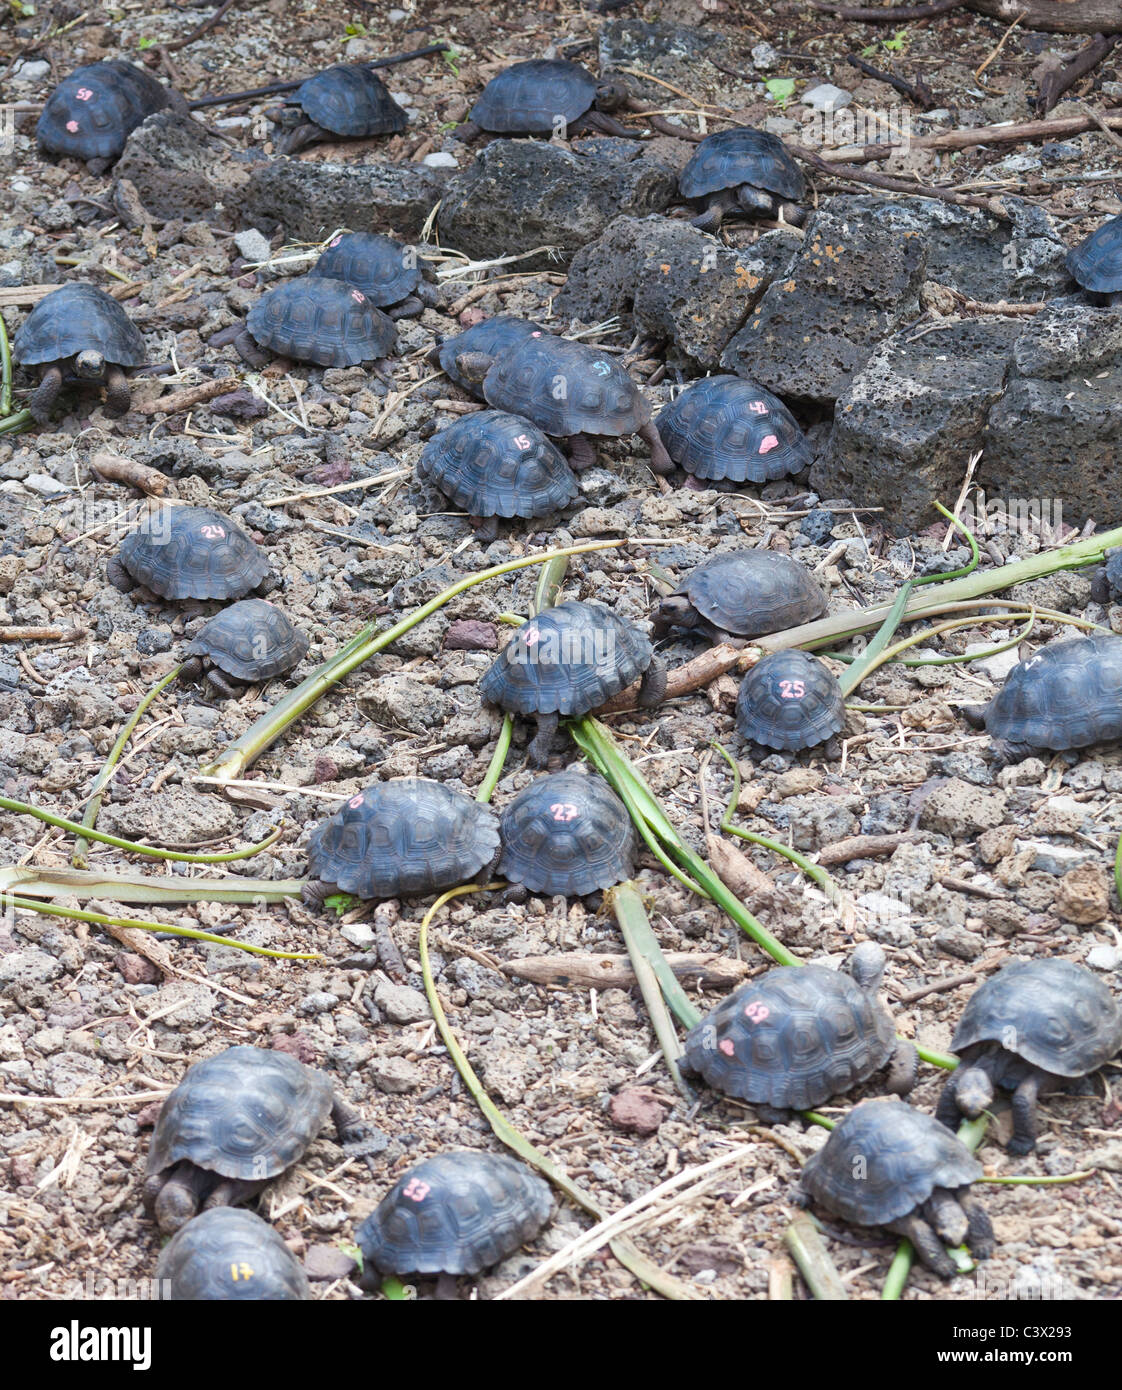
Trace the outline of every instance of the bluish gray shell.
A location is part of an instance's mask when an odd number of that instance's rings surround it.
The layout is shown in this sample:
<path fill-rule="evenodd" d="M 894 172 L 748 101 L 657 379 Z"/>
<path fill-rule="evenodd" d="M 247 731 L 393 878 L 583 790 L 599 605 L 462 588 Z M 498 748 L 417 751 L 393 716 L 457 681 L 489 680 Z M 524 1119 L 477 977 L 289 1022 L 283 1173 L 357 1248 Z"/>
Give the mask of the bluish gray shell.
<path fill-rule="evenodd" d="M 471 110 L 469 118 L 485 131 L 503 134 L 552 134 L 559 123 L 563 126 L 575 121 L 592 107 L 596 99 L 597 81 L 581 65 L 570 61 L 534 59 L 512 65 L 492 78 Z"/>
<path fill-rule="evenodd" d="M 830 1098 L 853 1089 L 887 1062 L 895 1048 L 895 1029 L 886 1011 L 848 975 L 819 965 L 777 968 L 737 989 L 689 1031 L 685 1043 L 685 1065 L 722 1093 L 754 1103 L 798 1110 L 816 1107 Z"/>
<path fill-rule="evenodd" d="M 362 291 L 342 281 L 320 276 L 304 276 L 284 282 L 265 293 L 249 312 L 245 323 L 254 339 L 265 348 L 300 361 L 335 367 L 356 365 L 385 356 L 395 345 L 398 333 L 393 322 L 372 303 Z"/>
<path fill-rule="evenodd" d="M 182 1160 L 223 1177 L 250 1181 L 276 1177 L 298 1160 L 324 1126 L 333 1104 L 333 1084 L 325 1074 L 304 1065 L 287 1053 L 249 1046 L 235 1046 L 193 1065 L 164 1103 L 154 1129 L 147 1162 L 148 1175 L 164 1172 Z"/>
<path fill-rule="evenodd" d="M 1066 265 L 1069 273 L 1083 288 L 1094 293 L 1116 293 L 1122 291 L 1122 214 L 1110 219 L 1067 254 Z"/>
<path fill-rule="evenodd" d="M 306 80 L 288 99 L 289 103 L 300 106 L 309 119 L 322 128 L 342 137 L 360 137 L 399 132 L 405 129 L 408 123 L 406 113 L 396 104 L 381 78 L 372 70 L 360 65 L 335 65 Z"/>
<path fill-rule="evenodd" d="M 381 308 L 395 305 L 406 299 L 421 280 L 422 274 L 415 248 L 404 245 L 390 237 L 372 233 L 352 233 L 336 237 L 325 250 L 308 273 L 312 275 L 341 281 L 360 289 L 373 305 Z"/>
<path fill-rule="evenodd" d="M 937 1187 L 954 1190 L 972 1184 L 983 1175 L 982 1166 L 954 1134 L 931 1116 L 918 1111 L 900 1100 L 875 1100 L 860 1104 L 840 1121 L 825 1144 L 803 1167 L 800 1181 L 804 1192 L 832 1213 L 854 1224 L 875 1226 L 893 1222 L 922 1206 Z"/>
<path fill-rule="evenodd" d="M 685 596 L 702 617 L 725 632 L 742 637 L 761 636 L 812 621 L 826 611 L 826 596 L 805 566 L 782 553 L 757 548 L 719 553 L 695 568 L 674 592 Z"/>
<path fill-rule="evenodd" d="M 456 505 L 475 517 L 536 517 L 551 514 L 575 501 L 581 493 L 574 474 L 565 456 L 535 425 L 523 418 L 494 410 L 464 416 L 428 441 L 417 464 L 418 477 L 432 482 Z"/>
<path fill-rule="evenodd" d="M 203 1211 L 178 1230 L 161 1252 L 156 1267 L 156 1280 L 169 1282 L 169 1301 L 299 1301 L 311 1299 L 310 1287 L 304 1271 L 277 1231 L 256 1215 L 244 1209 L 222 1206 Z"/>
<path fill-rule="evenodd" d="M 625 806 L 602 778 L 573 768 L 535 779 L 503 811 L 499 827 L 504 851 L 498 867 L 500 875 L 534 893 L 579 896 L 607 888 L 630 878 L 634 872 L 635 830 Z"/>
<path fill-rule="evenodd" d="M 680 175 L 679 190 L 684 198 L 693 199 L 748 184 L 797 203 L 805 196 L 805 180 L 798 166 L 779 138 L 771 133 L 748 127 L 740 127 L 717 132 L 701 141 Z"/>
<path fill-rule="evenodd" d="M 736 725 L 743 737 L 769 748 L 792 751 L 817 746 L 842 730 L 845 719 L 844 698 L 837 679 L 816 657 L 797 649 L 768 654 L 747 672 L 740 686 L 736 709 Z"/>
<path fill-rule="evenodd" d="M 985 709 L 985 727 L 991 737 L 1037 748 L 1067 750 L 1122 738 L 1122 638 L 1107 634 L 1061 642 L 1045 647 L 1012 669 L 1001 690 Z"/>
<path fill-rule="evenodd" d="M 988 978 L 968 1000 L 951 1045 L 956 1053 L 980 1043 L 996 1042 L 1035 1066 L 1064 1077 L 1078 1077 L 1096 1070 L 1122 1049 L 1122 1012 L 1109 987 L 1084 966 L 1064 959 L 1013 961 Z"/>
<path fill-rule="evenodd" d="M 602 604 L 570 600 L 547 609 L 521 627 L 480 680 L 482 699 L 516 713 L 555 713 L 578 716 L 597 707 L 640 676 L 648 668 L 654 654 L 650 641 L 635 626 Z"/>
<path fill-rule="evenodd" d="M 512 315 L 500 314 L 484 320 L 459 334 L 445 339 L 440 345 L 438 357 L 441 368 L 458 386 L 483 400 L 482 384 L 470 381 L 460 374 L 456 366 L 456 358 L 460 353 L 475 352 L 496 356 L 536 333 L 540 335 L 547 331 L 538 324 Z"/>
<path fill-rule="evenodd" d="M 166 107 L 171 98 L 166 88 L 143 70 L 126 61 L 114 60 L 83 65 L 61 81 L 48 97 L 36 127 L 37 142 L 48 152 L 61 156 L 72 156 L 82 160 L 115 159 L 122 153 L 128 135 L 150 115 Z"/>
<path fill-rule="evenodd" d="M 313 827 L 308 846 L 308 875 L 366 900 L 429 895 L 469 881 L 494 860 L 499 846 L 498 820 L 487 807 L 433 780 L 406 777 L 378 783 L 347 801 L 335 815 Z"/>
<path fill-rule="evenodd" d="M 552 437 L 566 437 L 581 433 L 615 437 L 631 435 L 651 419 L 651 408 L 633 379 L 609 356 L 585 344 L 547 334 L 525 338 L 519 345 L 499 355 L 484 379 L 483 392 L 488 403 L 496 408 L 525 416 Z"/>
<path fill-rule="evenodd" d="M 85 351 L 96 350 L 110 363 L 132 368 L 145 360 L 144 339 L 120 304 L 104 291 L 88 284 L 68 283 L 51 292 L 37 303 L 15 336 L 13 346 L 15 359 L 26 366 L 59 361 Z"/>
<path fill-rule="evenodd" d="M 799 425 L 784 403 L 757 383 L 735 376 L 715 376 L 701 379 L 679 394 L 658 416 L 656 426 L 669 454 L 686 472 L 706 480 L 726 480 L 759 484 L 800 472 L 811 463 L 811 449 Z"/>
<path fill-rule="evenodd" d="M 302 659 L 310 645 L 308 636 L 295 627 L 283 611 L 270 602 L 260 599 L 245 599 L 230 606 L 211 619 L 196 635 L 188 647 L 186 656 L 208 656 L 220 670 L 237 680 L 252 681 L 267 679 L 290 669 Z"/>
<path fill-rule="evenodd" d="M 169 599 L 222 599 L 239 598 L 258 586 L 270 572 L 267 560 L 255 542 L 226 517 L 212 509 L 199 507 L 165 507 L 147 517 L 142 526 L 125 537 L 120 550 L 120 560 L 131 576 L 156 594 Z"/>
<path fill-rule="evenodd" d="M 538 1234 L 553 1211 L 550 1186 L 525 1165 L 508 1156 L 464 1151 L 440 1154 L 409 1169 L 358 1229 L 356 1237 L 365 1261 L 384 1274 L 476 1274 L 500 1262 Z"/>

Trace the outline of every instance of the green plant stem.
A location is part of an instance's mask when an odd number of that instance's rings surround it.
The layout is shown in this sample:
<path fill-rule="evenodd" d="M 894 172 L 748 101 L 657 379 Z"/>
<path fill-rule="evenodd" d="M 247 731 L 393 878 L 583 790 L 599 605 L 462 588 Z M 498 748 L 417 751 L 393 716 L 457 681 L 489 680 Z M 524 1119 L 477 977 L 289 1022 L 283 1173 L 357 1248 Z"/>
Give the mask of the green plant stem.
<path fill-rule="evenodd" d="M 340 652 L 322 664 L 252 725 L 248 731 L 227 747 L 215 762 L 202 769 L 203 774 L 225 782 L 240 777 L 249 765 L 325 694 L 354 670 L 463 592 L 488 580 L 524 568 L 549 562 L 556 557 L 590 553 L 626 544 L 621 540 L 584 544 L 519 558 L 466 576 L 383 632 L 368 636 L 369 629 L 360 634 Z"/>
<path fill-rule="evenodd" d="M 184 863 L 217 864 L 231 862 L 252 857 L 275 843 L 283 830 L 279 825 L 266 839 L 256 844 L 239 850 L 212 854 L 198 854 L 179 852 L 143 845 L 93 829 L 35 806 L 0 796 L 0 809 L 29 815 L 45 823 L 97 842 L 108 844 L 120 849 L 158 859 Z"/>
<path fill-rule="evenodd" d="M 489 803 L 502 774 L 512 741 L 513 721 L 511 714 L 507 713 L 504 717 L 493 754 L 486 774 L 476 793 L 476 801 L 484 804 Z"/>
<path fill-rule="evenodd" d="M 250 953 L 275 959 L 303 961 L 323 959 L 320 955 L 313 953 L 290 953 L 257 946 L 238 939 L 163 923 L 111 916 L 52 904 L 46 905 L 42 901 L 15 896 L 7 893 L 0 893 L 0 906 L 31 911 L 38 914 L 62 917 L 102 925 L 108 925 L 169 934 L 230 947 Z"/>
<path fill-rule="evenodd" d="M 0 416 L 7 417 L 11 415 L 12 397 L 12 361 L 8 334 L 2 315 L 0 315 Z"/>
<path fill-rule="evenodd" d="M 480 890 L 480 885 L 465 885 L 442 894 L 425 914 L 419 930 L 418 949 L 425 990 L 437 1029 L 454 1065 L 498 1139 L 519 1156 L 536 1168 L 579 1207 L 601 1222 L 607 1215 L 594 1198 L 560 1171 L 548 1156 L 538 1149 L 499 1111 L 479 1080 L 449 1024 L 436 989 L 428 948 L 429 925 L 439 910 L 452 898 Z M 616 1258 L 640 1280 L 667 1298 L 691 1300 L 696 1296 L 677 1280 L 643 1257 L 631 1241 L 624 1237 L 613 1240 L 609 1245 Z"/>
<path fill-rule="evenodd" d="M 1071 1174 L 1052 1176 L 1034 1176 L 1030 1175 L 1006 1176 L 983 1176 L 976 1180 L 980 1183 L 995 1185 L 1017 1185 L 1036 1186 L 1061 1185 L 1081 1181 L 1094 1176 L 1098 1170 L 1083 1170 Z"/>
<path fill-rule="evenodd" d="M 33 427 L 35 422 L 29 409 L 24 409 L 0 421 L 0 435 L 22 433 Z"/>
<path fill-rule="evenodd" d="M 848 1301 L 848 1295 L 812 1217 L 804 1212 L 794 1218 L 784 1233 L 784 1242 L 815 1299 L 819 1301 Z"/>
<path fill-rule="evenodd" d="M 159 695 L 179 674 L 181 667 L 177 666 L 163 678 L 144 696 L 123 726 L 103 766 L 94 782 L 81 824 L 88 829 L 93 829 L 102 803 L 104 789 L 111 779 L 118 762 L 141 717 Z M 89 846 L 87 837 L 83 835 L 77 839 L 71 858 L 72 867 L 83 869 L 87 867 Z"/>

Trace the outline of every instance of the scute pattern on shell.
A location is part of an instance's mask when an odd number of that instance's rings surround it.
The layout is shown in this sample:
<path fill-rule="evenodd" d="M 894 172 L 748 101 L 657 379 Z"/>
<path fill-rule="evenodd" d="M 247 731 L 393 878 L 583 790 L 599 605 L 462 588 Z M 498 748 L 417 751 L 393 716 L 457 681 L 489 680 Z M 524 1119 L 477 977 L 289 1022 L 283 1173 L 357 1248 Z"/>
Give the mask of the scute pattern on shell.
<path fill-rule="evenodd" d="M 801 1110 L 814 1107 L 855 1087 L 885 1064 L 895 1048 L 895 1032 L 889 1015 L 848 975 L 819 965 L 778 967 L 736 990 L 690 1030 L 685 1042 L 685 1065 L 722 1093 L 754 1103 Z"/>
<path fill-rule="evenodd" d="M 114 60 L 83 65 L 64 78 L 49 95 L 36 125 L 37 140 L 45 150 L 60 156 L 73 156 L 83 160 L 116 159 L 122 152 L 128 135 L 150 115 L 166 107 L 171 99 L 168 90 L 145 71 L 126 61 Z"/>
<path fill-rule="evenodd" d="M 1085 967 L 1065 959 L 1016 960 L 989 977 L 968 1000 L 955 1032 L 951 1048 L 957 1052 L 982 1042 L 996 1042 L 1027 1061 L 1055 1075 L 1078 1078 L 1099 1068 L 1122 1048 L 1122 1011 L 1108 986 Z"/>
<path fill-rule="evenodd" d="M 759 484 L 800 472 L 811 463 L 811 450 L 799 425 L 782 401 L 757 383 L 735 376 L 714 376 L 701 379 L 683 391 L 657 418 L 656 426 L 671 458 L 690 474 L 705 480 L 727 480 Z"/>
<path fill-rule="evenodd" d="M 462 417 L 430 440 L 423 450 L 417 465 L 418 476 L 432 482 L 456 505 L 473 516 L 536 517 L 551 514 L 575 501 L 581 493 L 575 476 L 564 454 L 534 425 L 524 418 L 499 411 L 489 410 Z"/>
<path fill-rule="evenodd" d="M 741 683 L 736 706 L 736 725 L 743 737 L 770 748 L 793 751 L 818 745 L 839 732 L 845 723 L 844 698 L 837 679 L 819 659 L 799 650 L 772 652 L 747 671 Z"/>
<path fill-rule="evenodd" d="M 582 896 L 615 885 L 633 876 L 636 847 L 635 830 L 625 806 L 602 778 L 574 768 L 536 779 L 513 799 L 501 815 L 500 829 L 503 849 L 499 874 L 534 893 Z"/>
<path fill-rule="evenodd" d="M 426 895 L 469 881 L 494 858 L 499 846 L 498 820 L 488 808 L 438 782 L 421 778 L 398 778 L 372 786 L 346 802 L 336 814 L 313 827 L 308 845 L 309 875 L 365 899 Z"/>
<path fill-rule="evenodd" d="M 654 657 L 651 643 L 635 626 L 602 604 L 570 600 L 547 609 L 523 625 L 481 678 L 480 691 L 485 700 L 516 713 L 555 713 L 578 716 L 598 706 L 639 677 Z"/>
<path fill-rule="evenodd" d="M 1078 748 L 1122 738 L 1122 637 L 1107 634 L 1056 642 L 1015 666 L 985 712 L 985 727 L 991 737 L 1054 751 Z"/>
<path fill-rule="evenodd" d="M 459 334 L 444 339 L 438 350 L 438 358 L 441 368 L 459 386 L 479 399 L 483 399 L 481 383 L 470 381 L 459 373 L 456 364 L 456 357 L 462 353 L 477 352 L 489 355 L 498 355 L 530 336 L 546 334 L 547 330 L 535 322 L 507 314 L 498 314 L 482 321 Z"/>
<path fill-rule="evenodd" d="M 228 518 L 211 509 L 199 507 L 164 507 L 146 519 L 143 525 L 124 538 L 119 556 L 126 570 L 142 585 L 165 598 L 227 599 L 241 597 L 261 583 L 269 573 L 268 563 L 257 545 Z"/>
<path fill-rule="evenodd" d="M 342 281 L 361 290 L 375 307 L 392 306 L 404 300 L 418 284 L 422 274 L 415 250 L 387 236 L 373 233 L 351 233 L 336 237 L 323 252 L 310 270 L 309 275 Z"/>
<path fill-rule="evenodd" d="M 806 190 L 805 180 L 798 166 L 779 138 L 771 133 L 748 127 L 738 127 L 717 132 L 701 141 L 680 175 L 679 189 L 683 197 L 692 199 L 749 184 L 798 203 L 804 197 Z"/>
<path fill-rule="evenodd" d="M 392 98 L 384 82 L 374 71 L 361 65 L 340 64 L 331 67 L 307 79 L 289 98 L 290 103 L 300 106 L 311 121 L 331 133 L 345 137 L 362 137 L 403 131 L 408 125 L 407 115 Z"/>
<path fill-rule="evenodd" d="M 502 1260 L 536 1235 L 548 1221 L 553 1206 L 550 1186 L 523 1163 L 505 1155 L 461 1151 L 441 1154 L 408 1169 L 355 1234 L 365 1260 L 385 1274 L 476 1274 Z"/>
<path fill-rule="evenodd" d="M 1122 214 L 1110 219 L 1068 253 L 1065 263 L 1070 274 L 1084 288 L 1093 293 L 1116 293 L 1122 291 Z"/>
<path fill-rule="evenodd" d="M 309 646 L 309 637 L 294 626 L 285 613 L 273 604 L 261 599 L 246 599 L 232 605 L 215 616 L 200 630 L 187 648 L 187 656 L 208 656 L 224 672 L 238 680 L 253 681 L 265 679 L 290 669 L 302 659 Z"/>
<path fill-rule="evenodd" d="M 297 1161 L 325 1124 L 333 1103 L 333 1086 L 326 1074 L 308 1067 L 286 1053 L 249 1046 L 235 1046 L 193 1065 L 165 1102 L 157 1119 L 149 1151 L 147 1173 L 161 1173 L 183 1160 L 227 1178 L 257 1180 L 275 1177 Z"/>
<path fill-rule="evenodd" d="M 651 419 L 650 406 L 635 383 L 614 360 L 585 344 L 546 334 L 527 338 L 507 352 L 500 354 L 486 375 L 482 391 L 490 406 L 529 418 L 547 434 L 558 438 L 583 433 L 615 437 L 632 434 Z"/>
<path fill-rule="evenodd" d="M 155 1274 L 157 1280 L 169 1282 L 169 1301 L 301 1301 L 311 1299 L 308 1277 L 277 1231 L 254 1213 L 239 1208 L 219 1207 L 205 1210 L 180 1228 L 159 1254 Z"/>
<path fill-rule="evenodd" d="M 493 77 L 471 110 L 470 119 L 487 132 L 512 134 L 552 134 L 558 121 L 568 124 L 575 121 L 591 108 L 596 98 L 597 82 L 580 64 L 560 59 L 534 59 L 512 65 Z"/>
<path fill-rule="evenodd" d="M 396 326 L 362 292 L 351 285 L 323 276 L 304 276 L 284 282 L 265 293 L 247 314 L 247 329 L 262 347 L 297 360 L 335 367 L 357 365 L 380 358 L 392 349 L 397 339 Z"/>
<path fill-rule="evenodd" d="M 983 1175 L 982 1165 L 952 1133 L 932 1117 L 896 1099 L 863 1102 L 844 1117 L 830 1135 L 826 1145 L 809 1159 L 802 1170 L 801 1185 L 805 1192 L 841 1218 L 858 1225 L 880 1225 L 897 1220 L 920 1207 L 938 1186 L 953 1190 L 971 1184 Z"/>
<path fill-rule="evenodd" d="M 785 554 L 768 550 L 750 549 L 717 554 L 697 567 L 674 592 L 683 594 L 705 619 L 732 635 L 751 637 L 781 631 L 813 620 L 826 611 L 826 596 L 805 566 Z"/>
<path fill-rule="evenodd" d="M 126 312 L 118 302 L 99 288 L 83 283 L 68 283 L 48 294 L 36 304 L 14 338 L 13 349 L 16 359 L 26 366 L 58 361 L 88 350 L 99 351 L 108 363 L 131 367 L 143 362 L 145 355 L 144 340 Z"/>

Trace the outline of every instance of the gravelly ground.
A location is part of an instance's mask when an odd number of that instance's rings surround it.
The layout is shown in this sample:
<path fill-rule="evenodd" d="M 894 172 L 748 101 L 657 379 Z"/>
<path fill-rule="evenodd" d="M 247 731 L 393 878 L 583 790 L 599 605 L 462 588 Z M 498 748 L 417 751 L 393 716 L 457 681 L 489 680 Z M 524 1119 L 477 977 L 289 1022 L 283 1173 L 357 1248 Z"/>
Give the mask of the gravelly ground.
<path fill-rule="evenodd" d="M 169 943 L 166 970 L 100 931 L 21 913 L 0 923 L 0 1289 L 12 1300 L 86 1296 L 85 1279 L 149 1278 L 160 1242 L 139 1201 L 154 1102 L 193 1062 L 240 1041 L 278 1046 L 331 1071 L 345 1096 L 391 1138 L 373 1176 L 323 1137 L 262 1207 L 317 1276 L 318 1297 L 353 1297 L 345 1254 L 357 1225 L 400 1171 L 425 1153 L 496 1144 L 437 1041 L 422 999 L 393 991 L 368 942 L 371 911 L 328 924 L 295 905 L 255 910 L 209 905 L 146 915 L 325 957 L 311 966 L 262 961 L 220 946 Z M 231 512 L 258 536 L 284 580 L 284 607 L 314 638 L 302 674 L 370 619 L 389 624 L 465 572 L 525 553 L 531 534 L 517 527 L 489 546 L 409 473 L 423 444 L 465 398 L 422 358 L 450 321 L 432 309 L 404 324 L 393 395 L 362 371 L 273 366 L 262 377 L 270 403 L 251 417 L 142 414 L 164 386 L 137 382 L 132 415 L 113 423 L 87 398 L 50 430 L 0 442 L 0 623 L 82 625 L 80 640 L 0 649 L 0 777 L 5 795 L 75 814 L 121 722 L 215 605 L 137 602 L 105 584 L 105 567 L 139 494 L 91 475 L 88 460 L 106 445 L 163 469 L 175 498 Z M 861 702 L 889 712 L 851 712 L 842 757 L 745 761 L 739 824 L 810 852 L 855 833 L 916 832 L 887 859 L 850 861 L 837 875 L 860 903 L 859 927 L 888 948 L 890 996 L 1013 958 L 1059 954 L 1090 963 L 1114 983 L 1122 953 L 1108 860 L 1121 828 L 1122 761 L 1115 749 L 997 771 L 954 707 L 992 693 L 994 668 L 969 665 L 884 670 L 862 687 Z M 825 1137 L 794 1123 L 760 1133 L 750 1111 L 706 1094 L 689 1110 L 670 1085 L 637 993 L 543 988 L 505 969 L 523 956 L 621 950 L 614 922 L 559 900 L 501 907 L 486 897 L 453 904 L 434 927 L 439 986 L 454 1027 L 491 1094 L 520 1128 L 611 1209 L 753 1134 L 752 1158 L 638 1241 L 647 1254 L 708 1298 L 761 1298 L 789 1216 L 797 1162 Z M 241 733 L 280 693 L 283 682 L 221 706 L 178 688 L 144 716 L 98 824 L 174 846 L 227 846 L 259 838 L 283 811 L 284 839 L 238 871 L 270 879 L 300 875 L 307 826 L 374 777 L 421 773 L 473 793 L 486 771 L 499 721 L 474 690 L 488 655 L 443 649 L 448 622 L 526 610 L 533 580 L 528 572 L 469 591 L 351 678 L 256 764 L 253 776 L 286 787 L 217 795 L 196 775 L 207 754 Z M 886 598 L 912 571 L 960 565 L 967 556 L 934 534 L 893 541 L 873 517 L 835 509 L 828 535 L 805 530 L 806 488 L 658 494 L 641 448 L 613 441 L 582 480 L 583 504 L 536 540 L 633 537 L 632 545 L 575 561 L 566 594 L 600 599 L 643 623 L 655 596 L 648 563 L 679 574 L 715 549 L 754 543 L 794 553 L 828 586 L 831 613 Z M 223 220 L 158 222 L 144 237 L 105 219 L 106 180 L 41 160 L 21 134 L 0 243 L 23 284 L 57 280 L 71 257 L 108 288 L 113 270 L 141 284 L 129 306 L 154 361 L 214 362 L 245 372 L 232 349 L 205 349 L 203 340 L 237 320 L 277 269 L 248 270 Z M 451 37 L 460 70 L 431 60 L 398 68 L 388 84 L 418 113 L 409 133 L 378 145 L 378 157 L 402 159 L 449 143 L 442 126 L 504 61 L 595 34 L 598 17 L 545 5 L 489 19 L 481 10 L 421 5 L 394 23 L 363 7 L 350 16 L 367 34 L 346 40 L 344 11 L 273 0 L 172 56 L 179 86 L 192 94 L 301 74 L 310 62 L 372 55 Z M 1074 1298 L 1115 1297 L 1122 1279 L 1122 1153 L 1109 1071 L 1090 1096 L 1047 1100 L 1040 1149 L 1027 1161 L 1006 1156 L 1002 1114 L 980 1152 L 989 1175 L 1096 1173 L 1073 1186 L 986 1189 L 1000 1246 L 985 1279 Z M 609 721 L 688 840 L 699 846 L 730 794 L 727 770 L 708 745 L 716 737 L 742 756 L 728 681 L 657 711 Z M 974 121 L 1023 118 L 1039 36 L 1015 37 L 988 71 L 986 96 L 966 95 L 1001 26 L 963 15 L 916 32 L 907 56 Z M 718 952 L 763 969 L 762 955 L 718 914 L 647 865 L 639 876 L 665 949 Z M 764 851 L 751 852 L 777 885 L 758 916 L 803 958 L 841 962 L 850 943 L 837 915 Z M 131 6 L 117 24 L 98 12 L 41 50 L 54 72 L 189 31 L 200 13 Z M 878 35 L 821 18 L 791 22 L 766 6 L 757 19 L 803 79 L 846 80 L 843 56 Z M 1117 204 L 1118 183 L 1047 182 L 1048 168 L 1021 178 L 1018 191 L 1048 200 L 1073 239 Z M 855 1297 L 876 1297 L 894 1245 L 827 1226 L 830 1248 Z M 945 1050 L 969 984 L 895 1006 L 900 1032 Z M 3 813 L 0 849 L 5 864 L 66 865 L 70 842 L 37 822 Z M 1122 629 L 1122 610 L 1093 604 L 1087 577 L 1059 574 L 1012 595 Z M 548 1284 L 547 1298 L 642 1298 L 632 1277 L 606 1256 Z M 584 1221 L 563 1205 L 552 1228 L 479 1285 L 493 1296 L 574 1235 Z M 549 318 L 558 276 L 494 286 L 472 308 Z M 658 1133 L 638 1139 L 611 1124 L 609 1097 L 639 1083 L 666 1102 Z M 761 37 L 725 7 L 671 1 L 645 17 L 719 27 L 746 50 Z M 992 525 L 984 561 L 1036 553 L 1042 540 Z M 945 1285 L 919 1270 L 908 1298 L 975 1298 L 972 1278 Z M 752 110 L 759 94 L 710 72 L 705 97 Z M 1102 140 L 1079 136 L 1063 174 L 1104 167 Z M 414 903 L 392 925 L 417 990 Z M 520 728 L 496 806 L 527 784 Z M 945 637 L 952 652 L 1011 633 L 999 622 Z M 260 103 L 226 133 L 235 143 L 261 138 Z M 914 1103 L 933 1106 L 940 1078 L 925 1067 Z M 101 847 L 90 866 L 121 869 L 134 861 Z M 1002 153 L 963 155 L 962 182 Z M 664 648 L 672 665 L 700 649 L 679 641 Z M 41 99 L 48 82 L 12 88 L 17 99 Z M 369 488 L 359 482 L 396 469 L 406 473 Z M 1038 622 L 1034 642 L 1060 630 Z"/>

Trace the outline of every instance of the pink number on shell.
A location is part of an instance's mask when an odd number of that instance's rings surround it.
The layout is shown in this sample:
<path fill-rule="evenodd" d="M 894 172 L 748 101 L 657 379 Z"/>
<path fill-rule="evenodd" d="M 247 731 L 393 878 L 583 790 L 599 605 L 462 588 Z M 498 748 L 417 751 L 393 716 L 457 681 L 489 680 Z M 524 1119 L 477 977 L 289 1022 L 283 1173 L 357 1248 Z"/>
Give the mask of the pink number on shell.
<path fill-rule="evenodd" d="M 89 89 L 84 87 L 80 87 L 75 94 L 77 99 L 84 102 L 88 101 L 93 98 L 94 93 Z"/>
<path fill-rule="evenodd" d="M 403 1197 L 418 1203 L 423 1201 L 431 1189 L 430 1185 L 414 1177 L 407 1184 L 402 1193 Z"/>
<path fill-rule="evenodd" d="M 347 804 L 350 809 L 357 809 L 362 806 L 364 802 L 364 795 L 360 793 L 352 797 Z"/>
<path fill-rule="evenodd" d="M 782 699 L 800 699 L 804 697 L 805 693 L 805 683 L 801 680 L 782 680 L 780 683 L 780 694 Z"/>
<path fill-rule="evenodd" d="M 767 413 L 767 406 L 765 402 L 758 400 L 750 403 L 747 408 L 753 413 L 761 415 Z"/>
<path fill-rule="evenodd" d="M 764 438 L 759 447 L 758 453 L 762 455 L 767 453 L 779 446 L 779 441 L 777 437 L 773 435 L 769 435 Z"/>
<path fill-rule="evenodd" d="M 525 645 L 531 646 L 537 643 L 540 639 L 541 635 L 540 630 L 536 627 L 532 627 L 525 630 L 522 635 L 522 639 Z"/>
<path fill-rule="evenodd" d="M 733 1042 L 728 1039 L 724 1039 L 718 1045 L 718 1049 L 726 1056 L 731 1057 L 735 1055 L 735 1048 Z"/>
<path fill-rule="evenodd" d="M 72 119 L 66 123 L 66 129 L 71 133 L 76 133 L 79 129 L 79 124 L 77 121 Z"/>
<path fill-rule="evenodd" d="M 334 248 L 338 246 L 342 240 L 342 236 L 338 236 L 329 243 L 329 248 Z"/>
<path fill-rule="evenodd" d="M 520 451 L 524 451 L 532 447 L 532 441 L 524 434 L 515 437 L 513 441 Z"/>
<path fill-rule="evenodd" d="M 542 335 L 541 331 L 533 331 L 530 336 L 534 338 L 540 338 Z"/>
<path fill-rule="evenodd" d="M 201 534 L 208 539 L 223 539 L 226 535 L 224 528 L 218 525 L 208 524 L 201 527 Z"/>
<path fill-rule="evenodd" d="M 555 803 L 549 807 L 554 821 L 566 823 L 579 817 L 579 808 L 570 803 Z"/>
<path fill-rule="evenodd" d="M 351 296 L 357 303 L 361 303 L 365 302 L 365 297 L 358 289 L 352 289 Z"/>
<path fill-rule="evenodd" d="M 743 1010 L 745 1016 L 753 1023 L 758 1023 L 762 1022 L 768 1018 L 770 1014 L 768 1006 L 759 1001 L 751 1001 Z"/>

